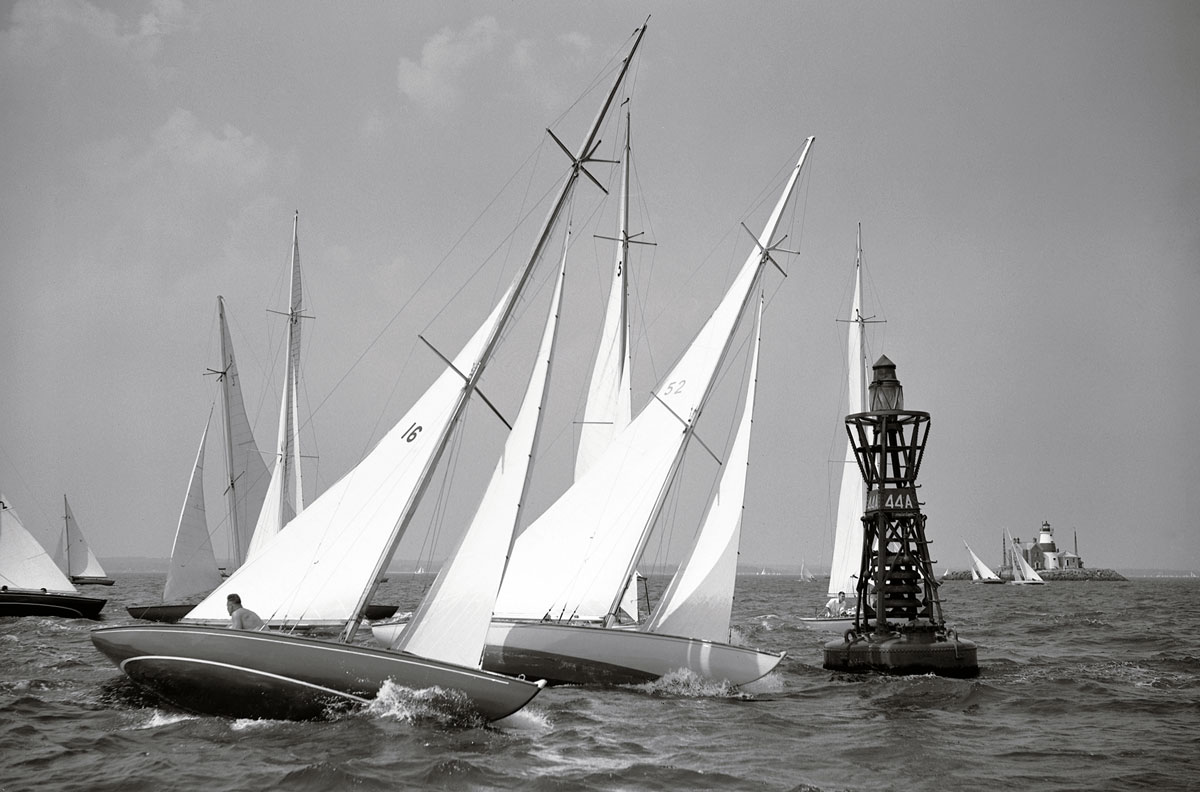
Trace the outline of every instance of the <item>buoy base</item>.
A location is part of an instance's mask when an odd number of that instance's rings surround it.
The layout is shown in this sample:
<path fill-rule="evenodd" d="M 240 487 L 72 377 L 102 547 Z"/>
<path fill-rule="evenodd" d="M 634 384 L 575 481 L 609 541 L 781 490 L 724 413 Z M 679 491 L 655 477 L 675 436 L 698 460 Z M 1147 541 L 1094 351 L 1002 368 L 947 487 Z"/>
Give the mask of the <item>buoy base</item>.
<path fill-rule="evenodd" d="M 901 625 L 886 633 L 850 630 L 840 639 L 824 644 L 824 669 L 846 672 L 875 672 L 904 675 L 929 674 L 958 678 L 970 678 L 978 675 L 977 648 L 973 642 L 958 638 L 955 632 L 938 630 L 931 625 Z"/>

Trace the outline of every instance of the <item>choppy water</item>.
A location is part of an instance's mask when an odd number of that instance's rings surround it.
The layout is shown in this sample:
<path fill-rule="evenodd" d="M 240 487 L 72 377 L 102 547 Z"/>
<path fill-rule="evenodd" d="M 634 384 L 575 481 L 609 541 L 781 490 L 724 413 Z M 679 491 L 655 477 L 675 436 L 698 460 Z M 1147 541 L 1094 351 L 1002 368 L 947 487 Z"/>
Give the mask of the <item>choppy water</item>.
<path fill-rule="evenodd" d="M 1057 583 L 1035 588 L 947 583 L 941 588 L 947 619 L 979 646 L 980 677 L 972 680 L 834 674 L 821 669 L 823 636 L 798 626 L 795 620 L 823 602 L 823 586 L 786 577 L 740 577 L 734 619 L 747 644 L 789 653 L 775 674 L 737 691 L 682 676 L 635 688 L 548 688 L 528 708 L 490 727 L 480 727 L 437 700 L 403 689 L 389 689 L 370 710 L 325 723 L 236 721 L 179 714 L 142 696 L 90 644 L 96 622 L 39 618 L 0 618 L 0 790 L 373 790 L 755 790 L 1200 789 L 1200 581 L 1140 578 L 1126 583 Z M 125 575 L 111 589 L 89 588 L 89 593 L 110 598 L 102 625 L 129 623 L 124 605 L 152 603 L 161 593 L 162 575 Z M 392 598 L 411 597 L 412 581 L 390 583 Z"/>

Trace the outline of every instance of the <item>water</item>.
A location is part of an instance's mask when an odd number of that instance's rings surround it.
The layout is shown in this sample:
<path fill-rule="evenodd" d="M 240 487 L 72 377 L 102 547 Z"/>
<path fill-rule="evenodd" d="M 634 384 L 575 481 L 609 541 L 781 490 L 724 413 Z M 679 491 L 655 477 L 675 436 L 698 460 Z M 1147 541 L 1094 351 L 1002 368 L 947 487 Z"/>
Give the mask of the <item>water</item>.
<path fill-rule="evenodd" d="M 486 790 L 953 790 L 993 787 L 1040 789 L 1200 789 L 1200 580 L 1139 578 L 1126 583 L 1054 583 L 1039 587 L 980 586 L 954 581 L 941 587 L 947 619 L 979 647 L 980 676 L 972 680 L 834 674 L 821 669 L 823 636 L 795 624 L 824 601 L 823 586 L 786 576 L 740 577 L 734 621 L 746 644 L 789 652 L 777 672 L 740 691 L 682 675 L 648 685 L 602 689 L 554 688 L 544 691 L 523 711 L 490 727 L 477 726 L 451 703 L 421 693 L 390 687 L 369 710 L 324 723 L 238 721 L 181 714 L 147 699 L 93 648 L 88 636 L 96 622 L 37 618 L 0 618 L 0 791 L 37 790 L 386 790 L 409 789 Z M 113 588 L 88 587 L 88 594 L 110 597 L 102 625 L 129 623 L 123 606 L 153 602 L 161 593 L 162 575 L 121 575 Z M 412 579 L 397 575 L 383 601 L 414 597 Z"/>

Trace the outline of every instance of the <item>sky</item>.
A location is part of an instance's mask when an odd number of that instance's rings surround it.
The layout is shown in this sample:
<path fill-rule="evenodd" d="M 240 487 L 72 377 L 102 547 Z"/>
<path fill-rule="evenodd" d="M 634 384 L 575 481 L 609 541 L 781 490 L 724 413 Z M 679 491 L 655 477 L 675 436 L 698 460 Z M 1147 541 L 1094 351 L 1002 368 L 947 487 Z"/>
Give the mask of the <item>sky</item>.
<path fill-rule="evenodd" d="M 251 420 L 262 450 L 275 443 L 286 285 L 293 213 L 298 211 L 306 307 L 304 366 L 309 500 L 358 462 L 434 377 L 436 360 L 417 335 L 449 355 L 477 325 L 529 246 L 505 231 L 524 213 L 539 221 L 537 201 L 565 161 L 546 128 L 574 149 L 614 63 L 648 13 L 651 18 L 628 84 L 634 154 L 635 223 L 656 246 L 638 251 L 635 410 L 700 326 L 749 250 L 742 223 L 758 232 L 805 137 L 815 136 L 779 265 L 770 275 L 740 560 L 748 566 L 828 566 L 845 400 L 845 324 L 859 223 L 866 276 L 871 355 L 893 359 L 910 409 L 929 411 L 933 423 L 920 480 L 936 567 L 966 569 L 965 541 L 997 563 L 1004 529 L 1030 540 L 1044 520 L 1094 568 L 1200 570 L 1200 427 L 1194 394 L 1200 391 L 1200 332 L 1188 313 L 1200 300 L 1200 5 L 1189 2 L 715 2 L 111 3 L 25 1 L 0 5 L 0 485 L 33 533 L 53 544 L 64 492 L 99 557 L 167 557 L 201 431 L 213 401 L 217 294 L 225 297 Z M 613 201 L 583 182 L 572 314 L 598 313 L 611 244 L 590 235 L 615 232 Z M 209 524 L 220 533 L 220 448 L 209 447 Z M 434 538 L 406 537 L 400 557 L 444 553 L 456 528 Z M 565 459 L 571 447 L 570 425 L 549 439 L 548 459 Z M 567 375 L 583 370 L 589 342 L 579 330 Z M 460 464 L 486 471 L 495 457 L 481 452 Z M 591 166 L 611 191 L 617 168 Z M 601 150 L 611 153 L 620 136 L 607 127 Z M 516 377 L 506 358 L 495 388 Z M 553 475 L 537 497 L 553 499 Z"/>

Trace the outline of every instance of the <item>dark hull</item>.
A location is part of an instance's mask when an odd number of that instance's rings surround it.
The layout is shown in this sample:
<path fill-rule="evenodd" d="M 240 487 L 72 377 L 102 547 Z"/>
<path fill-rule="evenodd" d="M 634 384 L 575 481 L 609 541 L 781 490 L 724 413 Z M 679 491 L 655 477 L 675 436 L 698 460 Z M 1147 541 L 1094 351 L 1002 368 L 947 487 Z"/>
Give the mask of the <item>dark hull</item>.
<path fill-rule="evenodd" d="M 95 577 L 71 576 L 71 582 L 77 585 L 99 585 L 110 586 L 114 585 L 115 580 L 105 577 Z"/>
<path fill-rule="evenodd" d="M 518 711 L 536 695 L 544 683 L 535 683 L 384 650 L 268 632 L 253 632 L 207 627 L 142 625 L 99 629 L 92 633 L 93 644 L 138 685 L 148 688 L 173 705 L 196 713 L 239 718 L 308 720 L 326 718 L 333 709 L 372 701 L 387 680 L 411 689 L 442 688 L 462 691 L 486 720 L 497 720 Z"/>
<path fill-rule="evenodd" d="M 177 604 L 173 605 L 129 606 L 126 609 L 130 616 L 136 619 L 162 623 L 174 623 L 178 621 L 194 608 L 195 604 Z"/>
<path fill-rule="evenodd" d="M 99 619 L 101 610 L 108 600 L 79 596 L 81 595 L 8 590 L 0 593 L 0 616 L 53 616 L 57 617 Z"/>
<path fill-rule="evenodd" d="M 368 605 L 365 610 L 364 614 L 364 618 L 369 621 L 375 621 L 390 618 L 395 614 L 398 609 L 398 605 Z"/>

